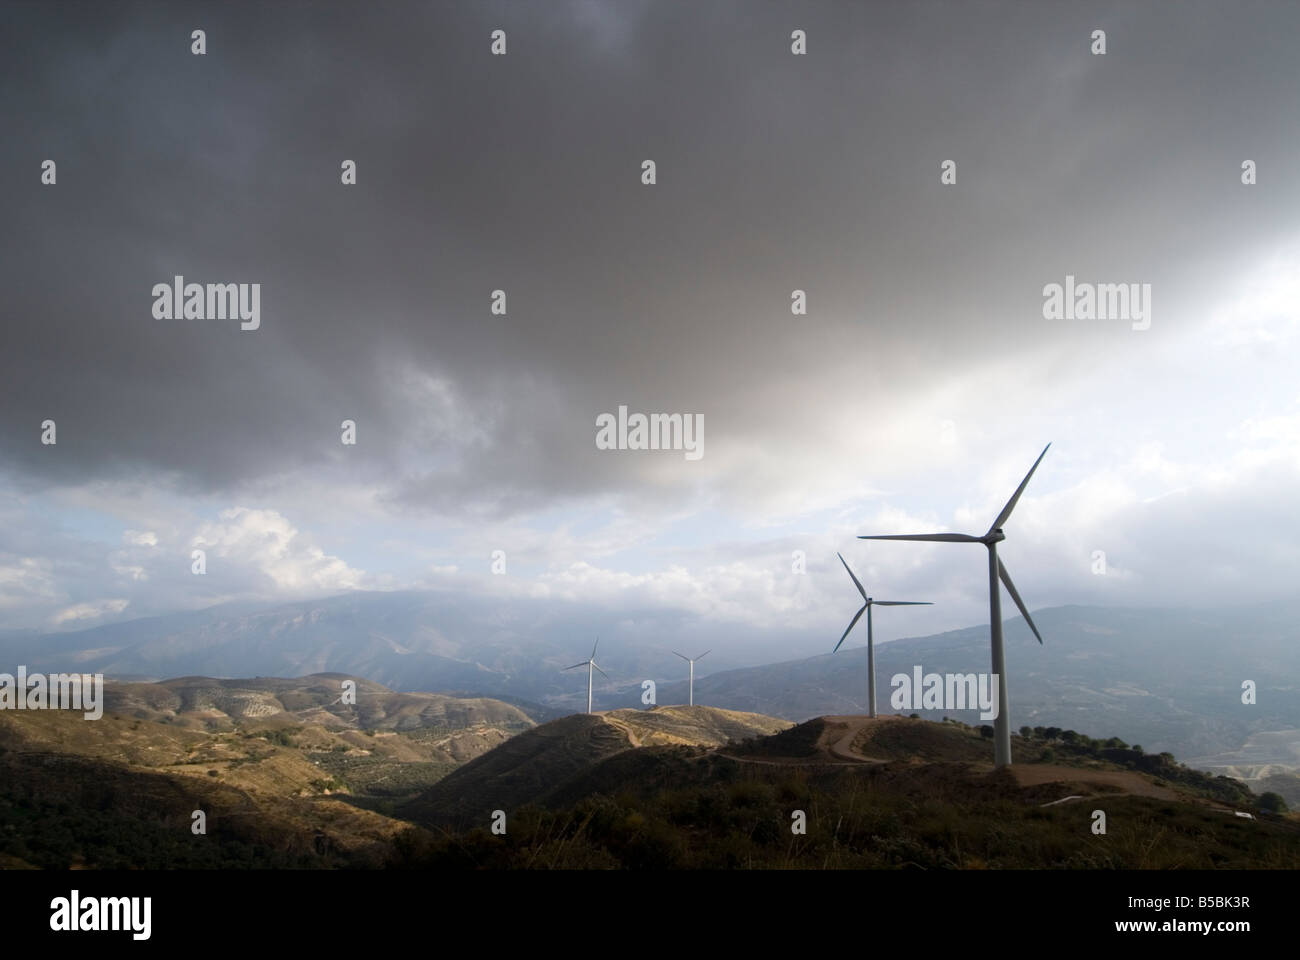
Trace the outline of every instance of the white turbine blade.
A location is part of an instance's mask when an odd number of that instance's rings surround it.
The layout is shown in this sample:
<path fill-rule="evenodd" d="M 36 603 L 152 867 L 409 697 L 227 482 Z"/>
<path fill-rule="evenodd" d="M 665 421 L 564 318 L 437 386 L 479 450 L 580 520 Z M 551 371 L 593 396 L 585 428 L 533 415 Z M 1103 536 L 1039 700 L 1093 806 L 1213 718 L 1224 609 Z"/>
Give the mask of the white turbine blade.
<path fill-rule="evenodd" d="M 933 605 L 933 602 L 918 602 L 896 601 L 880 601 L 873 601 L 875 605 Z"/>
<path fill-rule="evenodd" d="M 579 667 L 587 665 L 587 660 L 569 667 L 563 668 L 563 670 L 570 670 Z"/>
<path fill-rule="evenodd" d="M 1027 609 L 1017 591 L 1002 561 L 999 559 L 998 563 L 999 569 L 999 576 L 1019 610 L 1040 644 L 1044 643 Z"/>
<path fill-rule="evenodd" d="M 884 540 L 924 541 L 941 542 L 982 542 L 981 538 L 970 535 L 950 533 L 937 533 L 933 534 L 903 535 L 877 535 L 859 536 L 858 539 Z"/>
<path fill-rule="evenodd" d="M 706 650 L 705 652 L 697 656 L 695 659 L 697 661 L 707 655 L 710 651 Z"/>
<path fill-rule="evenodd" d="M 857 612 L 832 652 L 836 652 L 842 644 L 849 633 L 859 620 L 868 607 L 868 604 L 864 604 Z"/>
<path fill-rule="evenodd" d="M 599 640 L 598 641 L 598 636 L 595 643 L 593 646 L 593 650 L 591 655 L 591 659 L 595 660 L 594 659 Z"/>
<path fill-rule="evenodd" d="M 864 600 L 868 599 L 866 591 L 847 564 L 842 555 L 837 552 L 837 556 L 841 561 L 849 575 L 853 581 L 860 594 Z"/>
<path fill-rule="evenodd" d="M 609 680 L 609 675 L 604 672 L 594 661 L 591 661 L 591 665 L 595 670 L 599 672 Z"/>
<path fill-rule="evenodd" d="M 1027 474 L 1011 498 L 1004 507 L 1002 511 L 989 529 L 990 534 L 995 530 L 1003 526 L 1010 516 L 1029 481 L 1049 448 L 1050 442 L 1044 449 Z"/>
<path fill-rule="evenodd" d="M 690 658 L 683 655 L 676 651 L 671 651 L 676 655 L 690 663 Z"/>

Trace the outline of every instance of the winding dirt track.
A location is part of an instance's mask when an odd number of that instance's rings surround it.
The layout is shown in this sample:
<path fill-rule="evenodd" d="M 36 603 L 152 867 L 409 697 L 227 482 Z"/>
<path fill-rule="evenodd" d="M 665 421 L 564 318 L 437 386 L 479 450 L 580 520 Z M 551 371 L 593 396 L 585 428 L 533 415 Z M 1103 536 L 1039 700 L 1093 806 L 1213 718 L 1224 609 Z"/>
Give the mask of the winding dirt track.
<path fill-rule="evenodd" d="M 889 721 L 879 717 L 875 718 L 855 715 L 825 716 L 826 728 L 817 744 L 819 749 L 840 760 L 858 763 L 881 763 L 886 762 L 885 758 L 867 757 L 853 750 L 853 743 L 864 729 Z"/>
<path fill-rule="evenodd" d="M 1060 783 L 1063 793 L 1072 793 L 1052 803 L 1070 802 L 1086 798 L 1066 789 L 1071 785 L 1085 787 L 1092 799 L 1106 795 L 1133 795 L 1165 800 L 1185 801 L 1189 799 L 1171 789 L 1156 785 L 1147 777 L 1134 771 L 1116 770 L 1098 770 L 1065 766 L 1037 764 L 1014 764 L 1007 768 L 1020 786 L 1027 787 Z M 888 758 L 868 756 L 853 747 L 863 732 L 885 724 L 900 722 L 900 718 L 892 716 L 872 718 L 862 715 L 836 715 L 824 717 L 825 727 L 816 744 L 812 756 L 796 758 L 765 758 L 723 755 L 740 762 L 773 766 L 824 765 L 857 765 L 887 763 Z"/>
<path fill-rule="evenodd" d="M 775 766 L 825 766 L 832 765 L 855 766 L 888 762 L 885 758 L 863 756 L 854 750 L 852 745 L 862 731 L 869 726 L 891 721 L 893 718 L 842 715 L 823 717 L 826 725 L 815 746 L 812 756 L 796 758 L 763 758 L 738 756 L 722 753 L 720 755 L 738 762 Z"/>

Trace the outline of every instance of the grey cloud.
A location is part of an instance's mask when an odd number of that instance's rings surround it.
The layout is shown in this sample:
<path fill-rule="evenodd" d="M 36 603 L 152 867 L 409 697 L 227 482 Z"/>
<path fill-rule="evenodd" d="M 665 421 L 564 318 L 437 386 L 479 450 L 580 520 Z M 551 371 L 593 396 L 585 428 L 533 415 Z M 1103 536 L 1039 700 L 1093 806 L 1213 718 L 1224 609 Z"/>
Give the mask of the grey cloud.
<path fill-rule="evenodd" d="M 870 521 L 882 502 L 940 517 L 1005 494 L 989 473 L 1018 475 L 1046 440 L 1059 442 L 1032 497 L 1082 483 L 1157 438 L 1188 464 L 1215 464 L 1227 430 L 1243 418 L 1287 411 L 1290 343 L 1232 350 L 1206 338 L 1201 315 L 1263 258 L 1293 240 L 1300 224 L 1295 51 L 1300 8 L 1288 3 L 1063 6 L 1019 4 L 665 3 L 6 6 L 0 13 L 0 195 L 5 338 L 0 357 L 0 493 L 111 483 L 193 499 L 190 526 L 167 541 L 176 558 L 122 559 L 149 572 L 147 587 L 111 568 L 115 552 L 12 505 L 0 509 L 0 564 L 15 592 L 5 622 L 30 622 L 49 608 L 131 597 L 127 615 L 266 590 L 263 571 L 231 568 L 201 585 L 187 571 L 183 540 L 221 504 L 270 505 L 295 524 L 365 490 L 391 515 L 454 517 L 463 550 L 482 527 L 614 504 L 643 538 L 659 516 L 703 515 L 701 542 L 654 546 L 653 559 L 763 557 L 767 545 L 706 543 L 731 510 L 753 522 L 805 502 Z M 1140 590 L 1178 599 L 1215 577 L 1263 597 L 1294 579 L 1295 552 L 1282 545 L 1296 471 L 1281 463 L 1239 476 L 1258 486 L 1118 509 L 1099 543 L 1135 580 L 1090 578 L 1080 570 L 1095 529 L 1076 503 L 1060 520 L 1078 544 L 1023 530 L 1008 556 L 1030 603 L 1136 601 Z M 1040 289 L 1065 277 L 1154 284 L 1157 322 L 1141 339 L 1119 325 L 1044 322 Z M 603 454 L 593 447 L 595 417 L 623 403 L 635 410 L 704 413 L 706 459 Z M 149 288 L 173 277 L 263 284 L 263 329 L 243 334 L 232 321 L 154 321 Z M 923 564 L 881 553 L 881 577 L 901 591 L 948 601 L 954 627 L 979 616 L 981 584 L 957 555 Z M 957 420 L 960 456 L 932 450 L 940 418 Z M 1109 32 L 1106 58 L 1087 54 L 1087 35 L 1099 25 Z M 508 29 L 509 56 L 487 56 L 489 30 Z M 490 316 L 487 297 L 498 286 L 509 293 L 509 316 Z M 791 533 L 770 556 L 780 566 L 808 536 Z M 810 56 L 789 56 L 789 31 L 808 30 Z M 59 186 L 39 186 L 39 161 L 58 160 Z M 193 26 L 208 29 L 208 56 L 189 55 Z M 790 316 L 793 288 L 809 291 L 810 316 Z M 1259 162 L 1259 186 L 1239 185 L 1240 161 Z M 338 443 L 341 419 L 358 421 L 358 447 Z M 59 421 L 58 447 L 37 442 L 45 417 Z M 357 187 L 337 183 L 342 159 L 358 161 Z M 639 162 L 658 162 L 659 185 L 640 186 Z M 958 162 L 958 186 L 938 185 L 943 159 Z M 1219 517 L 1240 514 L 1240 540 L 1229 544 Z M 542 536 L 527 555 L 545 567 L 552 545 Z M 320 548 L 354 562 L 325 535 Z"/>
<path fill-rule="evenodd" d="M 81 31 L 39 7 L 11 8 L 0 106 L 22 120 L 4 147 L 5 285 L 10 296 L 0 437 L 8 467 L 28 482 L 74 482 L 97 476 L 148 477 L 196 490 L 219 490 L 301 469 L 382 484 L 395 504 L 514 512 L 553 499 L 656 488 L 653 464 L 591 455 L 594 415 L 617 406 L 703 411 L 731 437 L 781 447 L 834 398 L 821 385 L 841 381 L 864 403 L 912 391 L 927 368 L 980 363 L 1081 335 L 1042 324 L 1040 288 L 1067 272 L 1155 282 L 1168 311 L 1192 300 L 1209 264 L 1265 246 L 1295 223 L 1297 189 L 1281 173 L 1298 149 L 1291 49 L 1300 12 L 1288 5 L 1137 10 L 1125 5 L 1082 12 L 1009 6 L 707 5 L 395 6 L 286 6 L 77 8 Z M 449 379 L 467 416 L 488 426 L 486 442 L 431 472 L 413 442 L 427 433 L 426 413 L 392 390 L 394 357 Z M 218 321 L 153 321 L 148 288 L 178 273 L 197 281 L 262 282 L 264 328 L 250 335 Z M 1245 155 L 1261 162 L 1261 187 L 1243 203 L 1235 171 Z M 336 442 L 341 418 L 358 419 L 365 447 L 344 460 Z M 1111 31 L 1106 59 L 1087 55 L 1087 33 L 1100 23 Z M 34 442 L 44 416 L 60 422 L 58 455 Z M 487 33 L 501 25 L 511 34 L 507 58 L 486 56 Z M 39 187 L 36 164 L 48 154 L 60 162 L 58 187 Z M 187 31 L 200 20 L 208 30 L 209 55 L 190 57 Z M 511 296 L 508 318 L 488 315 L 487 293 L 503 286 Z M 811 56 L 788 56 L 791 26 L 809 30 Z M 939 160 L 958 160 L 959 188 L 937 188 Z M 651 190 L 636 182 L 641 158 L 657 160 L 661 182 Z M 809 290 L 811 317 L 789 316 L 790 289 Z M 340 159 L 358 160 L 359 186 L 338 186 Z M 777 386 L 803 385 L 797 411 Z"/>

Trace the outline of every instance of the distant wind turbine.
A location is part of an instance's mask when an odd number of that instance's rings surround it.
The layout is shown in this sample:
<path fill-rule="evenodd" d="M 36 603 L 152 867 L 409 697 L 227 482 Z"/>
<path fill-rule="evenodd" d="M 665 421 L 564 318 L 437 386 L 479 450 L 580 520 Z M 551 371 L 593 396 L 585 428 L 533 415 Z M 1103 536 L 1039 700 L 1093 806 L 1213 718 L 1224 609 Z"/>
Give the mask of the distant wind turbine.
<path fill-rule="evenodd" d="M 875 605 L 891 606 L 898 605 L 932 605 L 932 602 L 886 601 L 875 600 L 868 596 L 861 583 L 848 566 L 842 555 L 836 553 L 863 598 L 864 603 L 852 620 L 832 652 L 837 651 L 861 617 L 863 612 L 867 611 L 868 630 L 869 717 L 876 717 L 876 683 L 872 619 L 871 608 Z"/>
<path fill-rule="evenodd" d="M 585 665 L 588 666 L 588 681 L 587 714 L 592 713 L 592 709 L 593 669 L 602 673 L 602 675 L 609 679 L 608 675 L 597 665 L 594 659 L 599 641 L 597 637 L 591 656 L 586 660 L 577 664 L 564 668 L 564 670 L 571 670 Z"/>
<path fill-rule="evenodd" d="M 1005 567 L 997 556 L 997 544 L 1006 538 L 1002 528 L 1009 518 L 1030 479 L 1050 447 L 1050 442 L 1039 457 L 987 532 L 983 536 L 949 533 L 907 535 L 875 535 L 858 537 L 862 539 L 981 543 L 987 547 L 989 559 L 989 577 L 992 672 L 999 677 L 999 708 L 995 723 L 995 766 L 1000 767 L 1011 764 L 1010 720 L 1008 702 L 1008 688 L 1005 666 L 999 580 L 1003 583 L 1039 643 L 1043 641 Z"/>
<path fill-rule="evenodd" d="M 693 685 L 694 665 L 696 661 L 703 658 L 710 651 L 706 651 L 694 658 L 689 658 L 673 650 L 674 654 L 687 661 L 690 666 L 689 677 L 689 705 L 693 705 Z"/>

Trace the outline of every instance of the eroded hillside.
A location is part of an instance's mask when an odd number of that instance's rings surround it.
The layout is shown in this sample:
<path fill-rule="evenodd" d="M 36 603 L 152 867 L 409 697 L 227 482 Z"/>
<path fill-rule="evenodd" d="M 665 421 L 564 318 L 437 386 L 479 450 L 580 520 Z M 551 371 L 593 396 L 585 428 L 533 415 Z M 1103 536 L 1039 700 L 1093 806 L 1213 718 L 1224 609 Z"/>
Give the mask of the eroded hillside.
<path fill-rule="evenodd" d="M 217 680 L 192 676 L 160 683 L 107 684 L 103 717 L 90 721 L 71 711 L 0 711 L 0 759 L 6 770 L 0 790 L 0 812 L 9 823 L 10 857 L 47 866 L 75 864 L 106 866 L 128 855 L 118 842 L 61 847 L 59 837 L 87 832 L 99 837 L 129 834 L 131 821 L 143 820 L 141 850 L 156 865 L 228 865 L 232 851 L 260 849 L 244 858 L 251 865 L 379 864 L 401 824 L 383 813 L 385 808 L 430 786 L 461 764 L 489 751 L 535 724 L 522 709 L 499 701 L 394 691 L 357 679 L 355 704 L 342 702 L 342 675 L 322 675 L 297 679 Z M 189 831 L 194 810 L 204 811 L 214 843 Z"/>

